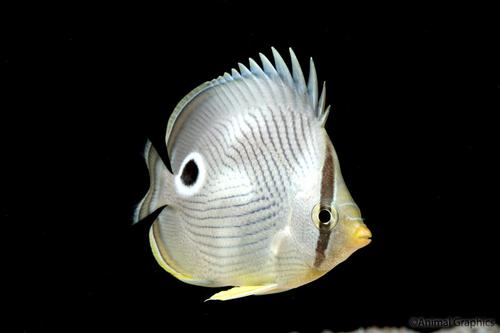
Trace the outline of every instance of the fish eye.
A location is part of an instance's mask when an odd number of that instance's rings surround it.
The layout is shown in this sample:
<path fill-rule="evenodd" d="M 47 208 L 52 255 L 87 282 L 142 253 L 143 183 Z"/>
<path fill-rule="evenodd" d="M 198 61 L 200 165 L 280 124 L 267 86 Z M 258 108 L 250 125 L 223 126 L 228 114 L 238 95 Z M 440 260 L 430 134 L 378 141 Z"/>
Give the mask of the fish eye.
<path fill-rule="evenodd" d="M 326 209 L 321 209 L 318 215 L 319 221 L 323 224 L 328 224 L 330 223 L 331 215 L 330 211 Z"/>
<path fill-rule="evenodd" d="M 184 185 L 189 186 L 193 185 L 196 181 L 198 177 L 199 171 L 196 162 L 192 159 L 188 161 L 184 167 L 180 177 Z"/>
<path fill-rule="evenodd" d="M 325 207 L 319 204 L 317 204 L 312 211 L 312 219 L 314 223 L 318 229 L 322 228 L 327 227 L 331 229 L 335 226 L 338 220 L 338 213 L 334 207 Z"/>

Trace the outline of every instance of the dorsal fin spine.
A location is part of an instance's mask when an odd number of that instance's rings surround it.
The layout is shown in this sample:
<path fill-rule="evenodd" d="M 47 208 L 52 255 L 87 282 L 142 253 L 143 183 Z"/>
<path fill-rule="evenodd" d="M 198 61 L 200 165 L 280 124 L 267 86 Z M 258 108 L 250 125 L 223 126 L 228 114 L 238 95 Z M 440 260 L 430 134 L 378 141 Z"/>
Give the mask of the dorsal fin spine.
<path fill-rule="evenodd" d="M 257 63 L 251 58 L 249 58 L 250 70 L 253 73 L 259 77 L 266 77 L 267 75 L 265 73 Z"/>
<path fill-rule="evenodd" d="M 314 111 L 318 110 L 317 109 L 318 101 L 318 92 L 317 75 L 313 59 L 311 56 L 310 60 L 309 73 L 308 80 L 308 84 L 307 88 L 309 97 Z"/>
<path fill-rule="evenodd" d="M 291 59 L 292 67 L 293 78 L 295 86 L 299 93 L 300 94 L 305 94 L 307 90 L 303 73 L 299 62 L 295 54 L 292 49 L 293 48 L 289 48 L 290 55 Z"/>
<path fill-rule="evenodd" d="M 326 84 L 324 81 L 323 84 L 322 90 L 318 103 L 316 112 L 318 120 L 319 118 L 320 120 L 322 113 L 323 113 L 325 109 L 326 95 Z"/>
<path fill-rule="evenodd" d="M 270 77 L 272 78 L 277 77 L 279 77 L 278 73 L 275 68 L 266 56 L 261 53 L 259 53 L 259 56 L 263 65 L 263 69 L 266 74 Z"/>
<path fill-rule="evenodd" d="M 272 51 L 274 59 L 276 70 L 279 75 L 284 82 L 291 86 L 295 85 L 294 84 L 292 76 L 286 64 L 281 56 L 274 47 L 273 49 L 272 47 Z"/>
<path fill-rule="evenodd" d="M 243 64 L 242 63 L 238 63 L 238 66 L 240 70 L 241 75 L 244 77 L 252 76 L 252 74 L 250 70 Z"/>

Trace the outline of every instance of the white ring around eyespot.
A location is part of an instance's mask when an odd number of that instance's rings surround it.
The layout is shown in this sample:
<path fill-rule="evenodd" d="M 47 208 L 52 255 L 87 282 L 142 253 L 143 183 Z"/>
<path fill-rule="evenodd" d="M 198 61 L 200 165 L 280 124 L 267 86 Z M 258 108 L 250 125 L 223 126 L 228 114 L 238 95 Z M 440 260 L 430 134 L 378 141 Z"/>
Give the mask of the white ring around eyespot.
<path fill-rule="evenodd" d="M 206 175 L 206 170 L 204 160 L 201 154 L 196 152 L 192 152 L 186 156 L 179 169 L 179 173 L 175 177 L 175 187 L 178 194 L 185 196 L 191 196 L 197 193 L 200 189 L 204 183 Z M 191 159 L 195 162 L 198 169 L 198 176 L 196 180 L 192 185 L 188 186 L 183 183 L 181 179 L 181 175 L 183 170 L 185 166 Z"/>

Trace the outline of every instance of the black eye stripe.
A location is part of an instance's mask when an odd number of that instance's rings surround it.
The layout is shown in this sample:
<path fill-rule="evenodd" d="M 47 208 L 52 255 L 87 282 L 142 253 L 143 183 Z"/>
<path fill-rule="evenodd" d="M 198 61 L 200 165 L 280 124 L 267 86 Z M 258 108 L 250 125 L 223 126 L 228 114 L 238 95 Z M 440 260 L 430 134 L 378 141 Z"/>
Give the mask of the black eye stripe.
<path fill-rule="evenodd" d="M 191 186 L 195 183 L 197 179 L 199 174 L 199 170 L 197 165 L 194 160 L 191 159 L 191 160 L 187 162 L 183 169 L 180 177 L 183 184 L 187 186 Z"/>
<path fill-rule="evenodd" d="M 320 201 L 322 207 L 330 207 L 333 200 L 334 194 L 334 164 L 332 148 L 327 141 L 326 154 L 322 170 Z"/>
<path fill-rule="evenodd" d="M 326 143 L 326 154 L 322 170 L 320 201 L 321 209 L 318 218 L 320 222 L 319 234 L 316 246 L 316 255 L 314 263 L 314 267 L 319 267 L 325 259 L 325 251 L 328 246 L 331 232 L 330 223 L 326 222 L 326 223 L 323 222 L 320 216 L 324 210 L 328 215 L 328 221 L 331 219 L 331 214 L 328 207 L 331 206 L 334 196 L 334 167 L 333 148 L 327 136 L 325 137 Z"/>

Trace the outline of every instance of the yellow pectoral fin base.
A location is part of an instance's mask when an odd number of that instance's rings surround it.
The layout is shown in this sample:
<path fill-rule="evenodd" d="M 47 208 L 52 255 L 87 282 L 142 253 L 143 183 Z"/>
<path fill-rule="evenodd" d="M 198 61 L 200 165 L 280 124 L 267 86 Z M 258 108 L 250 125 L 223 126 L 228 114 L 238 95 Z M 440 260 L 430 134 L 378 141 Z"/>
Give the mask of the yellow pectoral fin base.
<path fill-rule="evenodd" d="M 275 284 L 268 284 L 270 285 L 250 286 L 244 286 L 234 287 L 228 290 L 222 291 L 215 294 L 205 301 L 214 300 L 219 300 L 223 301 L 254 295 L 260 295 L 265 294 L 270 292 L 278 286 Z"/>

